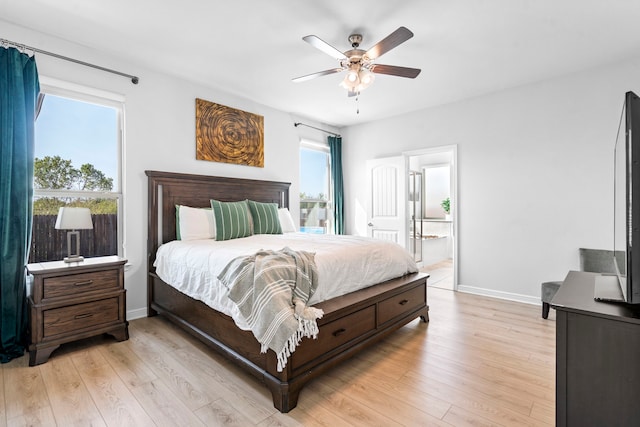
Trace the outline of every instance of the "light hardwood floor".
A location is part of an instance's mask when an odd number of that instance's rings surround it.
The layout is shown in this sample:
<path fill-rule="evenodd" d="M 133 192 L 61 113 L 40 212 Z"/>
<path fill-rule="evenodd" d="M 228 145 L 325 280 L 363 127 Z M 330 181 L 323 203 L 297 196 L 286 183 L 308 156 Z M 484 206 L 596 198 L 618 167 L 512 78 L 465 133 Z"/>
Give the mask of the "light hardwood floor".
<path fill-rule="evenodd" d="M 273 426 L 451 426 L 548 426 L 554 424 L 555 378 L 555 313 L 547 320 L 541 319 L 539 307 L 437 289 L 428 288 L 431 323 L 412 322 L 384 341 L 325 375 L 309 383 L 301 392 L 298 406 L 286 415 L 274 410 L 268 390 L 252 377 L 240 371 L 208 348 L 159 317 L 134 320 L 130 324 L 130 340 L 118 343 L 105 336 L 65 345 L 52 354 L 48 362 L 37 367 L 29 367 L 26 355 L 2 366 L 0 397 L 0 425 L 91 426 L 188 426 L 192 425 Z"/>
<path fill-rule="evenodd" d="M 454 289 L 454 283 L 453 259 L 447 259 L 432 265 L 420 267 L 420 271 L 428 273 L 430 277 L 428 281 L 428 286 L 433 287 L 437 287 L 447 289 Z"/>

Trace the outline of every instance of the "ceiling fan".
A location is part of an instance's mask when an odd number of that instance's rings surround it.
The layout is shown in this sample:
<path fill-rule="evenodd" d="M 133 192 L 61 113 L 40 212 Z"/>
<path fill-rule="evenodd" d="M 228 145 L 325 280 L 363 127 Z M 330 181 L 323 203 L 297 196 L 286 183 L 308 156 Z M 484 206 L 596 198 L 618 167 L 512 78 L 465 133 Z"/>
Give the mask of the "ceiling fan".
<path fill-rule="evenodd" d="M 330 69 L 299 77 L 293 79 L 294 82 L 301 82 L 327 75 L 347 71 L 345 78 L 340 85 L 348 90 L 348 96 L 356 96 L 363 90 L 370 86 L 374 79 L 374 74 L 384 74 L 408 78 L 416 78 L 421 71 L 420 69 L 373 63 L 375 60 L 387 52 L 413 37 L 413 33 L 405 27 L 400 27 L 367 51 L 359 48 L 363 38 L 361 34 L 353 34 L 347 37 L 353 49 L 341 52 L 315 35 L 303 36 L 303 40 L 339 61 L 339 68 Z"/>

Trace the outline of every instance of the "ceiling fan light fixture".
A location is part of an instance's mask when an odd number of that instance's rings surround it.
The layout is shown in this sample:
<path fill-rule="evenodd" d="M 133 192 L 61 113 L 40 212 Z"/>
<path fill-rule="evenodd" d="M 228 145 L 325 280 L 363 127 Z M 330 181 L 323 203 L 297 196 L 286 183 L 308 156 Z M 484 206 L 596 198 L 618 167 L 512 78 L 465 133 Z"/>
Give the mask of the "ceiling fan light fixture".
<path fill-rule="evenodd" d="M 345 80 L 349 82 L 349 84 L 353 85 L 357 85 L 360 83 L 359 78 L 359 73 L 361 69 L 361 65 L 357 62 L 354 62 L 349 65 L 349 69 L 346 75 Z"/>
<path fill-rule="evenodd" d="M 358 63 L 354 63 L 349 68 L 349 70 L 340 85 L 342 87 L 348 91 L 350 96 L 354 93 L 359 93 L 370 86 L 373 82 L 375 78 L 373 73 L 370 70 Z"/>
<path fill-rule="evenodd" d="M 352 83 L 354 82 L 349 81 L 347 77 L 345 77 L 341 82 L 339 85 L 341 87 L 349 91 L 353 91 L 359 85 Z"/>
<path fill-rule="evenodd" d="M 375 79 L 375 75 L 372 72 L 365 68 L 362 68 L 358 74 L 359 76 L 360 86 L 360 90 L 366 89 L 368 87 L 372 84 Z"/>
<path fill-rule="evenodd" d="M 340 86 L 346 89 L 351 92 L 355 90 L 360 84 L 359 70 L 356 63 L 356 67 L 352 66 L 350 70 L 349 70 L 340 84 Z"/>

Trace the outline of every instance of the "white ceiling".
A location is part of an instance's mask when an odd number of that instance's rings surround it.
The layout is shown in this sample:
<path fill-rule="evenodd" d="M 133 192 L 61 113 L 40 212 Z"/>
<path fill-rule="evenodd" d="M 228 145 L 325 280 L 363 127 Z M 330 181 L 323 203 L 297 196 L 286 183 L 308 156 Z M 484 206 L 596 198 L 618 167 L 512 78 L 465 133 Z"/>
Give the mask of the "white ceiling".
<path fill-rule="evenodd" d="M 301 0 L 120 0 L 98 1 L 74 0 L 0 0 L 0 19 L 97 49 L 149 68 L 195 81 L 282 110 L 337 126 L 351 125 L 476 96 L 581 70 L 640 56 L 640 0 L 398 0 L 394 1 L 334 0 L 321 1 Z M 414 37 L 381 57 L 377 63 L 422 68 L 422 73 L 414 80 L 379 74 L 373 85 L 361 94 L 358 103 L 338 86 L 343 74 L 336 74 L 301 83 L 290 82 L 292 78 L 338 66 L 337 61 L 303 41 L 302 36 L 314 34 L 342 51 L 350 49 L 347 36 L 355 31 L 365 36 L 361 48 L 367 49 L 402 25 L 414 31 Z"/>

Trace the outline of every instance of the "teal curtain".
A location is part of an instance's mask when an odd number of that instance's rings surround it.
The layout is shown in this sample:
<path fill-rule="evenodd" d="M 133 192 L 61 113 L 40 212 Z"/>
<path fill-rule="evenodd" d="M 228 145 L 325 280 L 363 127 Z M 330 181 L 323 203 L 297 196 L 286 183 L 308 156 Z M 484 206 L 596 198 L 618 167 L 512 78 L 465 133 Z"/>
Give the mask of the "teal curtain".
<path fill-rule="evenodd" d="M 328 136 L 328 144 L 330 149 L 331 171 L 331 175 L 333 184 L 334 206 L 334 230 L 335 234 L 345 234 L 344 219 L 344 190 L 343 181 L 342 158 L 342 138 L 338 136 Z"/>
<path fill-rule="evenodd" d="M 25 268 L 27 262 L 31 235 L 33 184 L 34 144 L 34 124 L 39 92 L 39 82 L 35 58 L 21 52 L 14 48 L 0 48 L 0 252 L 1 256 L 0 271 L 0 362 L 5 363 L 24 354 L 27 325 L 26 275 Z"/>

